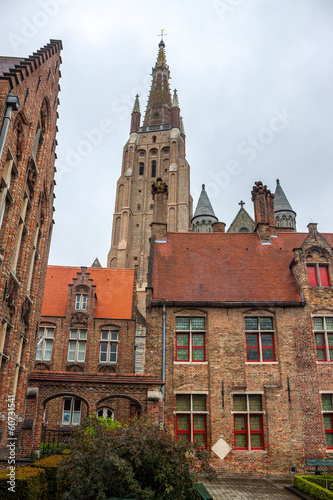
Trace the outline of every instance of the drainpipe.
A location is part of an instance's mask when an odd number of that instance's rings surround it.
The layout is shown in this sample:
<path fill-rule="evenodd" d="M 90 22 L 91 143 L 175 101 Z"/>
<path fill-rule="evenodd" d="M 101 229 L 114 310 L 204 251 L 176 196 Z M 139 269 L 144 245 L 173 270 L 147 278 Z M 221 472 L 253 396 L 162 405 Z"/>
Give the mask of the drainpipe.
<path fill-rule="evenodd" d="M 0 158 L 1 158 L 3 151 L 6 138 L 13 110 L 18 110 L 19 108 L 19 101 L 18 97 L 9 92 L 6 102 L 7 106 L 6 112 L 0 136 Z"/>
<path fill-rule="evenodd" d="M 162 326 L 162 377 L 163 385 L 162 389 L 163 401 L 163 430 L 165 430 L 165 358 L 166 352 L 165 354 L 166 338 L 166 307 L 164 303 L 163 307 Z"/>

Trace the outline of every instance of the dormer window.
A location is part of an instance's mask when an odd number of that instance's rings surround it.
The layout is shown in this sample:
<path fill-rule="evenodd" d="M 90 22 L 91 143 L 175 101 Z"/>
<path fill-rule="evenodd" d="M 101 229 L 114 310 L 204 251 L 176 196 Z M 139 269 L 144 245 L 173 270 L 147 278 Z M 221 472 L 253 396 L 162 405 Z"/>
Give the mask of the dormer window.
<path fill-rule="evenodd" d="M 87 308 L 87 295 L 85 294 L 76 294 L 75 305 L 75 309 L 78 310 L 86 310 Z"/>
<path fill-rule="evenodd" d="M 326 286 L 330 286 L 330 281 L 329 277 L 328 264 L 312 263 L 307 265 L 307 269 L 309 286 L 316 286 L 316 287 L 320 286 L 324 287 Z"/>

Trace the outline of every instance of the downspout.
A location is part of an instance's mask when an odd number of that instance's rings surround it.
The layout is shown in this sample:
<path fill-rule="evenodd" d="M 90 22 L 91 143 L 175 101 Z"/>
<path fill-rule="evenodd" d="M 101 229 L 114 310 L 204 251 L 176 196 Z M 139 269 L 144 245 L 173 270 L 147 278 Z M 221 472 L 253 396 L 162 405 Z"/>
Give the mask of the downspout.
<path fill-rule="evenodd" d="M 164 303 L 163 307 L 162 324 L 162 378 L 163 384 L 162 388 L 163 402 L 163 430 L 165 430 L 165 358 L 166 352 L 165 354 L 166 338 L 166 307 Z"/>
<path fill-rule="evenodd" d="M 8 130 L 11 118 L 12 113 L 14 109 L 17 110 L 19 109 L 19 100 L 17 96 L 15 96 L 10 92 L 9 91 L 8 96 L 6 102 L 7 106 L 3 124 L 0 136 L 0 160 L 2 155 Z"/>

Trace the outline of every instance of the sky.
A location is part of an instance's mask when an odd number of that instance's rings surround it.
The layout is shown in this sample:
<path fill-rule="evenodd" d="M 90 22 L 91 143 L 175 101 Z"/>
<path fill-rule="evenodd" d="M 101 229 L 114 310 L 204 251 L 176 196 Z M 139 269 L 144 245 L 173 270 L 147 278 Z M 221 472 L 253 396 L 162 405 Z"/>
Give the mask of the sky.
<path fill-rule="evenodd" d="M 103 0 L 13 0 L 0 5 L 1 55 L 27 57 L 52 39 L 61 39 L 63 44 L 60 87 L 61 85 L 57 141 L 55 219 L 49 262 L 53 265 L 90 266 L 97 256 L 104 267 L 110 246 L 116 184 L 121 171 L 122 151 L 129 136 L 130 118 L 136 93 L 140 94 L 141 112 L 143 117 L 151 81 L 151 70 L 156 60 L 161 29 L 165 30 L 166 54 L 171 73 L 170 89 L 177 88 L 186 135 L 186 155 L 191 168 L 191 190 L 195 207 L 204 182 L 217 218 L 229 226 L 239 210 L 239 202 L 243 200 L 247 211 L 253 217 L 251 191 L 255 181 L 262 181 L 274 193 L 278 178 L 297 216 L 297 231 L 306 232 L 308 222 L 317 222 L 319 232 L 332 232 L 333 94 L 333 0 Z M 105 119 L 109 125 L 105 130 Z"/>

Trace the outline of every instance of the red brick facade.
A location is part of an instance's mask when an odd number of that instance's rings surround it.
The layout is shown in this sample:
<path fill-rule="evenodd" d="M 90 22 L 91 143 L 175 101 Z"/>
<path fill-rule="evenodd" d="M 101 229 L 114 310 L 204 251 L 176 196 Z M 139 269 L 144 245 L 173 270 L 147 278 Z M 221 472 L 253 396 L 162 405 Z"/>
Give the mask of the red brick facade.
<path fill-rule="evenodd" d="M 1 181 L 0 198 L 0 294 L 1 298 L 0 311 L 0 413 L 1 417 L 0 432 L 0 456 L 6 456 L 8 452 L 7 444 L 8 396 L 15 396 L 15 416 L 16 436 L 20 438 L 25 405 L 25 398 L 28 374 L 34 362 L 46 269 L 53 224 L 53 194 L 54 184 L 57 113 L 61 57 L 62 42 L 54 40 L 28 58 L 0 57 L 0 116 L 1 140 L 0 177 Z"/>

